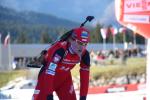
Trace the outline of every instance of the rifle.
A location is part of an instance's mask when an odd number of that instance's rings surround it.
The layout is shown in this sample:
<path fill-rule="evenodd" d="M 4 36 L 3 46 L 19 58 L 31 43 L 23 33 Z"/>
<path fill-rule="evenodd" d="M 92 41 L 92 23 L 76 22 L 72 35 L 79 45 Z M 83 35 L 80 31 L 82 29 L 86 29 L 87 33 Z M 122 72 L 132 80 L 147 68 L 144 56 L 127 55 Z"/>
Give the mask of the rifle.
<path fill-rule="evenodd" d="M 34 60 L 27 64 L 27 67 L 38 68 L 39 68 L 43 67 L 45 62 L 44 61 L 44 57 L 47 52 L 47 50 L 45 49 L 41 51 L 40 55 L 35 58 Z M 73 29 L 65 33 L 61 36 L 53 43 L 52 44 L 52 45 L 59 41 L 64 41 L 68 39 L 71 35 L 73 33 Z M 83 27 L 87 22 L 91 22 L 94 18 L 94 16 L 87 16 L 85 21 L 82 23 L 81 23 L 80 27 Z"/>

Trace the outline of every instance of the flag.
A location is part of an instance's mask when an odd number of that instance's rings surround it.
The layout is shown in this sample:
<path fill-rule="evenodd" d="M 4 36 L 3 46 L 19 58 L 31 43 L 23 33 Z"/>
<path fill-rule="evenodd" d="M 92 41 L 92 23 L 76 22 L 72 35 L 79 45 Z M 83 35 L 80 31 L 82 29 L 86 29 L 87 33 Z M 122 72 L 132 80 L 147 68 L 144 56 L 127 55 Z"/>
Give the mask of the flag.
<path fill-rule="evenodd" d="M 110 28 L 112 35 L 116 35 L 118 32 L 117 28 L 113 27 Z"/>
<path fill-rule="evenodd" d="M 6 36 L 4 42 L 4 46 L 7 46 L 9 44 L 10 40 L 10 34 L 6 34 L 8 35 Z"/>
<path fill-rule="evenodd" d="M 107 35 L 107 29 L 105 28 L 101 28 L 100 32 L 101 31 L 102 38 L 105 39 L 106 39 Z"/>
<path fill-rule="evenodd" d="M 121 27 L 119 30 L 120 33 L 125 33 L 127 29 L 125 27 Z"/>

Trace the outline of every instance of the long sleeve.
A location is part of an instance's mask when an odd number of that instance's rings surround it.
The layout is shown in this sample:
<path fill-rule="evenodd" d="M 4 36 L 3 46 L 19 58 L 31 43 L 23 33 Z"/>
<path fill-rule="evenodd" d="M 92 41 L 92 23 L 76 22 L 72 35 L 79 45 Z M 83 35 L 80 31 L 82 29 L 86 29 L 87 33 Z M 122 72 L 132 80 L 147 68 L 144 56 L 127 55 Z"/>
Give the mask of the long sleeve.
<path fill-rule="evenodd" d="M 86 96 L 88 91 L 89 83 L 89 71 L 80 69 L 80 96 Z"/>
<path fill-rule="evenodd" d="M 89 84 L 89 80 L 90 68 L 90 57 L 88 52 L 86 51 L 87 52 L 83 55 L 80 65 L 80 96 L 87 96 Z"/>

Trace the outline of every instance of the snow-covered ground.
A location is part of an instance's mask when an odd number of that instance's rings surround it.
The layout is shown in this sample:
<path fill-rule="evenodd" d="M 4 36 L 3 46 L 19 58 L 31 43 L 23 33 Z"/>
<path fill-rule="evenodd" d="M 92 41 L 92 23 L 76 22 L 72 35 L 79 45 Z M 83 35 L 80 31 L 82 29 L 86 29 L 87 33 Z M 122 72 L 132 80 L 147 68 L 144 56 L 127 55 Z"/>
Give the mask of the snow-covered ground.
<path fill-rule="evenodd" d="M 145 93 L 143 93 L 144 91 L 143 92 L 139 91 L 135 91 L 133 92 L 127 92 L 115 93 L 99 94 L 90 94 L 87 96 L 87 100 L 144 100 Z M 24 91 L 20 90 L 13 90 L 6 93 L 9 93 L 7 94 L 11 93 L 12 99 L 8 99 L 11 100 L 31 100 L 33 92 L 33 90 L 22 90 Z M 57 96 L 55 94 L 54 99 L 55 100 L 59 100 Z M 1 98 L 0 100 L 4 100 L 6 98 Z M 79 98 L 79 95 L 77 95 L 77 98 Z"/>
<path fill-rule="evenodd" d="M 0 89 L 0 100 L 6 100 L 4 99 L 11 100 L 31 100 L 33 92 L 34 92 L 34 87 L 36 83 L 35 81 L 31 80 L 23 80 L 25 81 L 18 82 L 14 84 L 14 83 L 9 84 L 6 86 Z M 144 89 L 142 90 L 135 91 L 129 92 L 123 92 L 113 93 L 97 94 L 88 94 L 87 99 L 88 100 L 145 100 L 142 98 L 144 98 L 146 94 Z M 54 96 L 54 100 L 59 100 L 56 95 L 55 93 Z M 79 93 L 77 90 L 76 94 L 77 92 L 77 98 L 79 98 Z"/>

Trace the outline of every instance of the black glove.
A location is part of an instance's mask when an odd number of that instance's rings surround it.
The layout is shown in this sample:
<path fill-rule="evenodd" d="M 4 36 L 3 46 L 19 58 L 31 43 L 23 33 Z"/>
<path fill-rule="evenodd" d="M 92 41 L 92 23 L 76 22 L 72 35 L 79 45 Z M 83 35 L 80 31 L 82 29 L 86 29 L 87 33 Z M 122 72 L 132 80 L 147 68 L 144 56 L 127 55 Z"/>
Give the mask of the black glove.
<path fill-rule="evenodd" d="M 86 96 L 82 96 L 81 95 L 80 100 L 86 100 Z"/>
<path fill-rule="evenodd" d="M 53 95 L 51 94 L 47 96 L 47 100 L 53 100 Z"/>

